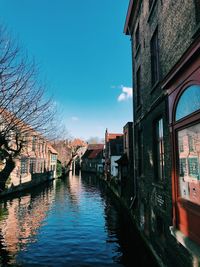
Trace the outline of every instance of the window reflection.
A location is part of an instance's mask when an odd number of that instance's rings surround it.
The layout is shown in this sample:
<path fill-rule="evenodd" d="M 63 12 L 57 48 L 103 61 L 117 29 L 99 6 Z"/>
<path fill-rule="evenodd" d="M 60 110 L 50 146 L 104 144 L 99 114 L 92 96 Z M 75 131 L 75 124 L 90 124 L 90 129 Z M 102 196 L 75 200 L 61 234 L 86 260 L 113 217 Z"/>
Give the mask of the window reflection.
<path fill-rule="evenodd" d="M 183 198 L 187 199 L 200 205 L 200 124 L 198 124 L 185 129 L 178 132 L 179 159 L 179 176 L 180 196 Z"/>
<path fill-rule="evenodd" d="M 200 86 L 198 85 L 192 85 L 184 91 L 179 100 L 176 111 L 176 121 L 200 109 Z"/>

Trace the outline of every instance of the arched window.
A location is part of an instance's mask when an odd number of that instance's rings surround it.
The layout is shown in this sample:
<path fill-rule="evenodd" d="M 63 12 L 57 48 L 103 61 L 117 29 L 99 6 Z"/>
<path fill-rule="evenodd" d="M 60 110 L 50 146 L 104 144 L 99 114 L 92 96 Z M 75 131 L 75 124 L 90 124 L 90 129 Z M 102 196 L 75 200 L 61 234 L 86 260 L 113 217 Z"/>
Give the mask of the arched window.
<path fill-rule="evenodd" d="M 179 88 L 177 95 L 178 99 L 174 97 L 174 111 L 172 124 L 173 130 L 172 129 L 174 144 L 174 167 L 173 171 L 174 175 L 174 190 L 175 194 L 174 196 L 176 225 L 185 235 L 190 237 L 193 240 L 200 244 L 200 233 L 196 226 L 198 221 L 200 220 L 200 85 L 196 84 L 196 85 L 193 84 L 186 88 Z"/>
<path fill-rule="evenodd" d="M 192 85 L 185 90 L 180 97 L 177 105 L 176 110 L 175 120 L 177 121 L 183 118 L 200 109 L 200 85 Z"/>
<path fill-rule="evenodd" d="M 200 149 L 200 122 L 190 125 L 190 124 L 185 127 L 182 125 L 181 129 L 177 129 L 177 136 L 178 152 L 177 150 L 178 160 L 177 165 L 179 166 L 178 171 L 179 195 L 180 197 L 200 205 Z M 184 90 L 184 91 L 179 98 L 176 108 L 175 119 L 177 121 L 185 118 L 187 123 L 187 117 L 200 109 L 200 85 L 193 85 Z"/>

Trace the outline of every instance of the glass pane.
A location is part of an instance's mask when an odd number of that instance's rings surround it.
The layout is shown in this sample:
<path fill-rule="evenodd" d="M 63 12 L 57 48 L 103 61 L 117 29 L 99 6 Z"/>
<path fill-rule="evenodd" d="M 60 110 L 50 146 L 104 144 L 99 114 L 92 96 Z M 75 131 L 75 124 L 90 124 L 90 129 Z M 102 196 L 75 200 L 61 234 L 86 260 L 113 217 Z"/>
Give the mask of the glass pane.
<path fill-rule="evenodd" d="M 161 118 L 156 124 L 156 153 L 157 153 L 156 157 L 157 163 L 156 162 L 157 168 L 157 173 L 158 179 L 163 179 L 164 177 L 164 152 L 163 135 L 163 119 Z"/>
<path fill-rule="evenodd" d="M 200 123 L 180 131 L 179 130 L 178 134 L 179 168 L 179 183 L 180 195 L 181 197 L 191 201 L 200 205 Z"/>
<path fill-rule="evenodd" d="M 196 111 L 200 109 L 200 86 L 198 85 L 192 85 L 184 91 L 179 100 L 177 105 L 176 112 L 176 121 Z"/>

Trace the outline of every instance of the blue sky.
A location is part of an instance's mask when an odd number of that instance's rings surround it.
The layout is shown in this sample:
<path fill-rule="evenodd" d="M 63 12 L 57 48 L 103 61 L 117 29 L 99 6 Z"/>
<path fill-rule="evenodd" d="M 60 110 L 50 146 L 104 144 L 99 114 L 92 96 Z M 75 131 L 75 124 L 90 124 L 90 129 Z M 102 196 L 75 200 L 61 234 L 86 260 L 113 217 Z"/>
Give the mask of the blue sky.
<path fill-rule="evenodd" d="M 88 138 L 92 136 L 104 137 L 104 133 L 106 128 L 111 132 L 122 132 L 123 127 L 128 121 L 132 121 L 132 96 L 129 88 L 132 86 L 131 47 L 129 38 L 123 34 L 123 29 L 129 0 L 54 0 L 0 0 L 0 23 L 5 24 L 13 37 L 17 37 L 20 43 L 27 51 L 29 56 L 34 58 L 39 65 L 40 73 L 40 78 L 46 82 L 47 88 L 50 95 L 53 95 L 54 99 L 62 113 L 61 119 L 65 124 L 70 134 L 75 137 Z"/>

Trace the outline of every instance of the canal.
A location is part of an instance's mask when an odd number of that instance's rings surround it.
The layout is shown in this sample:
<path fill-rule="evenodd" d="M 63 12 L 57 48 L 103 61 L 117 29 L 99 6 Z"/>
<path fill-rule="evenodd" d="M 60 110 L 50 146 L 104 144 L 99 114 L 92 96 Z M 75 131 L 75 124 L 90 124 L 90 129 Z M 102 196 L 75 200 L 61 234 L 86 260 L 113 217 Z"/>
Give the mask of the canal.
<path fill-rule="evenodd" d="M 154 261 L 135 231 L 131 225 L 129 219 L 113 197 L 96 178 L 90 175 L 82 176 L 70 176 L 65 179 L 53 181 L 51 184 L 43 185 L 38 188 L 11 199 L 4 200 L 0 202 L 0 266 L 66 266 L 73 267 L 120 266 L 156 266 Z"/>

